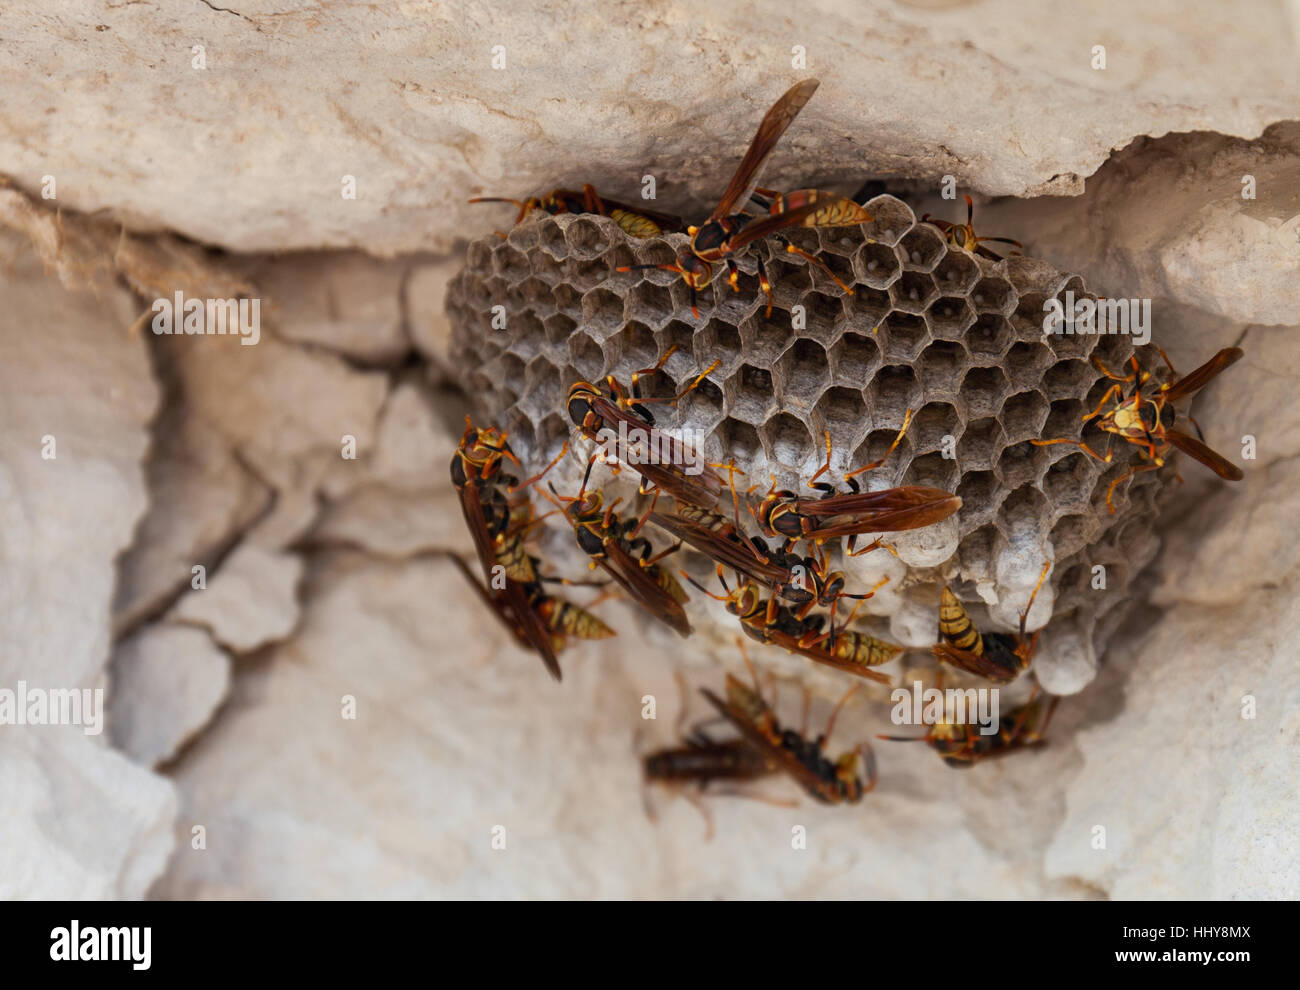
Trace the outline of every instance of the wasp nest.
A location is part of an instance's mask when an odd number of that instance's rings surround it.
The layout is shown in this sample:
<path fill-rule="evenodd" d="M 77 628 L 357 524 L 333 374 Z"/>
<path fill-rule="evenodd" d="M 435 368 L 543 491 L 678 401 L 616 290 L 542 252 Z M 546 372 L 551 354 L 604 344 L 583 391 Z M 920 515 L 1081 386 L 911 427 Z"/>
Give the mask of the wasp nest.
<path fill-rule="evenodd" d="M 824 431 L 832 440 L 832 480 L 885 454 L 910 408 L 913 420 L 901 445 L 882 467 L 861 477 L 869 490 L 910 483 L 948 489 L 964 500 L 958 515 L 927 529 L 886 537 L 895 549 L 837 561 L 860 591 L 887 575 L 891 579 L 860 611 L 862 627 L 910 647 L 926 648 L 936 640 L 939 587 L 947 582 L 985 631 L 1013 630 L 1045 560 L 1055 563 L 1029 617 L 1030 630 L 1047 623 L 1034 668 L 1049 691 L 1079 691 L 1093 676 L 1097 654 L 1120 619 L 1129 583 L 1154 555 L 1155 472 L 1140 474 L 1116 488 L 1112 515 L 1104 497 L 1111 481 L 1128 470 L 1132 447 L 1118 443 L 1112 465 L 1103 464 L 1071 445 L 1033 446 L 1031 438 L 1080 437 L 1081 420 L 1110 384 L 1089 359 L 1095 355 L 1115 370 L 1133 353 L 1128 335 L 1044 334 L 1045 301 L 1086 294 L 1082 278 L 1019 255 L 994 262 L 953 246 L 895 197 L 879 196 L 866 205 L 875 220 L 858 228 L 797 229 L 788 235 L 796 246 L 819 255 L 855 293 L 847 297 L 824 272 L 776 245 L 758 244 L 776 299 L 767 318 L 752 257 L 743 259 L 739 293 L 720 279 L 701 294 L 699 319 L 692 315 L 687 287 L 671 271 L 617 272 L 618 266 L 671 262 L 685 239 L 678 233 L 636 241 L 603 216 L 534 214 L 503 239 L 491 234 L 470 244 L 466 266 L 449 287 L 447 306 L 455 331 L 453 351 L 478 416 L 510 431 L 512 446 L 529 469 L 539 469 L 577 434 L 564 412 L 567 389 L 575 381 L 627 380 L 676 348 L 660 372 L 643 381 L 643 394 L 671 395 L 716 361 L 721 363 L 679 403 L 653 406 L 657 426 L 702 440 L 708 461 L 736 463 L 742 484 L 801 489 L 825 459 Z M 553 478 L 562 493 L 576 492 L 587 453 L 581 444 Z M 711 612 L 732 633 L 734 620 L 718 606 Z"/>

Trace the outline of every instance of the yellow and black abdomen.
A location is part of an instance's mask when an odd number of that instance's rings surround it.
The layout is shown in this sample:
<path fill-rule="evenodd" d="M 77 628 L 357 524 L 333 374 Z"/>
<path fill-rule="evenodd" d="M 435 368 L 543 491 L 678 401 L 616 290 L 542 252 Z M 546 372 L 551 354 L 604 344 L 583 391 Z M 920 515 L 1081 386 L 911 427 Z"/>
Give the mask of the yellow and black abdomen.
<path fill-rule="evenodd" d="M 940 636 L 946 642 L 956 648 L 980 656 L 984 649 L 982 637 L 971 620 L 968 611 L 946 586 L 942 592 L 940 608 L 939 627 Z"/>

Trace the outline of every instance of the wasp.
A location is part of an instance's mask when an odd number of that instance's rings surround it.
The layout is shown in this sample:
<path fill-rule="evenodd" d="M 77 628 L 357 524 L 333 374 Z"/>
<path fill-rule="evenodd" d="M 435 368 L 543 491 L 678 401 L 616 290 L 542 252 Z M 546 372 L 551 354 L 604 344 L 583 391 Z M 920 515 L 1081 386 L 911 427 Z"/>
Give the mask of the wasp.
<path fill-rule="evenodd" d="M 706 841 L 711 839 L 714 831 L 712 817 L 692 790 L 702 793 L 712 784 L 742 784 L 773 774 L 779 770 L 776 759 L 743 737 L 717 741 L 704 731 L 704 723 L 697 724 L 688 733 L 682 732 L 687 712 L 687 691 L 683 675 L 677 671 L 675 678 L 681 700 L 677 728 L 680 744 L 655 751 L 642 758 L 643 781 L 680 791 L 705 818 L 707 826 Z M 713 793 L 717 795 L 742 796 L 777 803 L 746 791 L 717 789 Z M 647 813 L 654 820 L 655 814 L 643 790 Z"/>
<path fill-rule="evenodd" d="M 781 137 L 820 85 L 817 79 L 806 79 L 789 88 L 768 111 L 717 206 L 702 225 L 686 227 L 690 242 L 673 264 L 652 264 L 621 267 L 618 272 L 655 268 L 676 272 L 689 287 L 692 312 L 698 318 L 697 294 L 713 280 L 714 264 L 725 264 L 732 289 L 738 291 L 739 270 L 736 261 L 748 246 L 783 229 L 812 224 L 816 216 L 843 226 L 871 220 L 870 214 L 856 204 L 812 190 L 801 190 L 783 197 L 778 205 L 776 198 L 769 201 L 769 214 L 759 219 L 736 209 L 749 200 L 761 171 Z M 817 256 L 804 252 L 787 242 L 786 249 L 821 267 L 848 295 L 853 293 Z M 773 300 L 772 289 L 761 260 L 756 258 L 760 285 L 767 299 L 766 315 L 770 317 Z"/>
<path fill-rule="evenodd" d="M 601 197 L 591 184 L 584 184 L 581 191 L 559 188 L 543 195 L 521 200 L 498 197 L 474 197 L 468 203 L 510 203 L 520 208 L 515 223 L 520 223 L 533 211 L 540 210 L 549 214 L 596 214 L 610 217 L 630 236 L 642 239 L 658 236 L 665 232 L 675 232 L 683 230 L 683 223 L 679 218 L 629 205 L 616 200 Z"/>
<path fill-rule="evenodd" d="M 1141 462 L 1111 482 L 1105 497 L 1110 513 L 1114 513 L 1113 493 L 1119 484 L 1133 475 L 1162 467 L 1171 448 L 1176 448 L 1204 465 L 1226 480 L 1241 480 L 1244 476 L 1241 469 L 1207 446 L 1202 440 L 1174 428 L 1176 415 L 1173 404 L 1196 393 L 1245 354 L 1239 347 L 1223 348 L 1208 361 L 1183 378 L 1179 378 L 1163 349 L 1158 349 L 1174 380 L 1158 386 L 1151 394 L 1143 395 L 1143 389 L 1152 375 L 1140 369 L 1136 356 L 1130 357 L 1132 373 L 1126 376 L 1115 375 L 1094 355 L 1094 365 L 1113 383 L 1094 410 L 1083 417 L 1085 423 L 1095 419 L 1098 428 L 1137 446 Z M 1110 463 L 1113 454 L 1109 447 L 1104 457 L 1082 441 L 1061 438 L 1052 440 L 1032 440 L 1032 445 L 1043 446 L 1061 443 L 1074 444 L 1103 463 Z M 1102 409 L 1113 401 L 1113 406 L 1103 414 Z M 1191 420 L 1199 435 L 1199 425 Z"/>
<path fill-rule="evenodd" d="M 967 222 L 963 225 L 931 217 L 928 213 L 922 216 L 921 222 L 927 222 L 941 230 L 948 243 L 994 261 L 1002 261 L 1003 257 L 984 246 L 984 242 L 997 242 L 1009 244 L 1019 248 L 1024 247 L 1020 242 L 1009 238 L 999 237 L 977 236 L 973 227 L 973 202 L 970 196 L 966 194 L 965 199 L 967 207 Z"/>
<path fill-rule="evenodd" d="M 797 614 L 802 619 L 815 606 L 833 606 L 841 598 L 856 599 L 866 597 L 845 592 L 847 580 L 841 571 L 830 571 L 825 556 L 799 556 L 784 548 L 771 548 L 759 536 L 747 537 L 733 521 L 719 513 L 680 503 L 675 513 L 650 512 L 650 521 L 714 561 L 772 590 L 777 597 L 802 607 Z"/>
<path fill-rule="evenodd" d="M 577 496 L 565 498 L 552 488 L 552 492 L 561 503 L 568 503 L 562 509 L 574 529 L 577 545 L 592 558 L 593 566 L 599 565 L 648 612 L 683 636 L 691 635 L 692 629 L 683 608 L 687 596 L 673 574 L 657 562 L 677 550 L 680 543 L 655 556 L 649 540 L 636 535 L 641 523 L 633 518 L 620 519 L 615 513 L 619 498 L 605 506 L 603 492 L 588 488 L 593 461 L 589 465 Z"/>
<path fill-rule="evenodd" d="M 946 585 L 941 592 L 939 627 L 940 642 L 931 649 L 937 659 L 960 669 L 999 684 L 1010 683 L 1029 666 L 1037 646 L 1038 632 L 1031 637 L 1026 634 L 1027 616 L 1051 566 L 1049 560 L 1044 565 L 1034 589 L 1020 617 L 1018 635 L 998 633 L 981 634 L 974 625 L 965 607 Z"/>
<path fill-rule="evenodd" d="M 565 410 L 584 436 L 608 448 L 615 447 L 617 462 L 631 467 L 658 490 L 665 491 L 678 500 L 701 506 L 713 506 L 722 491 L 722 479 L 682 442 L 655 428 L 653 416 L 645 405 L 656 402 L 677 402 L 696 387 L 717 366 L 716 362 L 699 375 L 684 389 L 672 397 L 648 398 L 639 396 L 638 378 L 660 369 L 676 349 L 674 344 L 653 368 L 643 369 L 632 376 L 631 388 L 628 392 L 611 376 L 606 377 L 608 395 L 591 382 L 574 382 L 568 393 Z"/>
<path fill-rule="evenodd" d="M 788 490 L 775 490 L 774 486 L 749 509 L 765 535 L 786 540 L 787 547 L 798 539 L 819 543 L 843 536 L 849 536 L 852 549 L 854 536 L 867 533 L 900 531 L 921 528 L 946 519 L 958 510 L 962 503 L 960 497 L 941 489 L 924 486 L 903 486 L 872 492 L 861 492 L 857 476 L 881 466 L 899 445 L 910 423 L 912 411 L 907 410 L 903 425 L 885 456 L 843 476 L 852 491 L 838 494 L 833 486 L 816 479 L 829 471 L 831 460 L 831 439 L 829 431 L 825 432 L 826 462 L 808 481 L 809 487 L 824 494 L 815 498 L 802 497 Z M 859 553 L 875 548 L 876 542 Z"/>
<path fill-rule="evenodd" d="M 724 602 L 727 610 L 738 618 L 745 634 L 756 641 L 780 647 L 818 663 L 858 677 L 889 685 L 891 679 L 870 668 L 885 664 L 900 655 L 902 647 L 847 628 L 852 622 L 858 608 L 889 580 L 883 577 L 869 592 L 856 597 L 860 599 L 843 626 L 825 629 L 825 616 L 801 614 L 777 601 L 775 597 L 765 598 L 761 588 L 753 581 L 739 582 L 734 590 L 729 587 L 719 566 L 718 577 L 726 594 L 720 595 L 709 592 L 682 571 L 689 582 L 711 598 Z"/>
<path fill-rule="evenodd" d="M 985 759 L 1003 756 L 1021 749 L 1034 748 L 1045 744 L 1041 737 L 1045 733 L 1060 697 L 1053 695 L 1045 705 L 1039 697 L 1039 689 L 1036 684 L 1028 702 L 1023 707 L 1000 718 L 998 732 L 986 735 L 980 732 L 977 726 L 962 722 L 938 721 L 924 737 L 894 737 L 880 734 L 877 738 L 893 741 L 924 741 L 937 751 L 947 765 L 957 768 L 968 768 Z"/>
<path fill-rule="evenodd" d="M 765 754 L 817 801 L 829 804 L 856 803 L 875 786 L 877 776 L 874 755 L 867 743 L 832 760 L 826 755 L 825 746 L 832 734 L 838 713 L 859 687 L 852 687 L 834 707 L 824 731 L 814 739 L 807 738 L 806 730 L 796 731 L 782 726 L 759 690 L 756 676 L 753 690 L 730 674 L 726 680 L 726 700 L 703 688 L 702 694 L 720 714 L 734 725 L 751 744 Z M 859 757 L 866 770 L 866 782 L 858 775 Z"/>
<path fill-rule="evenodd" d="M 522 483 L 504 472 L 504 463 L 520 464 L 501 430 L 475 428 L 467 416 L 467 428 L 452 459 L 449 473 L 460 497 L 462 512 L 476 549 L 487 584 L 481 583 L 458 556 L 451 555 L 483 600 L 521 644 L 536 651 L 555 680 L 562 678 L 557 655 L 567 637 L 604 638 L 614 634 L 603 622 L 581 608 L 544 591 L 536 560 L 524 550 L 524 533 L 535 523 L 526 494 L 517 502 L 509 497 L 539 479 L 564 455 L 567 445 L 541 474 Z"/>

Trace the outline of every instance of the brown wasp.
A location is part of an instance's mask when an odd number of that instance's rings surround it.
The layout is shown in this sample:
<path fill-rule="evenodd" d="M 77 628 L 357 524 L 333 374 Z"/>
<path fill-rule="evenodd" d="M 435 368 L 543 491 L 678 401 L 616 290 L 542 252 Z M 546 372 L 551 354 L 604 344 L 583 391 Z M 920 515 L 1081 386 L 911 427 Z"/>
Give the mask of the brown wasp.
<path fill-rule="evenodd" d="M 599 565 L 635 600 L 650 613 L 683 636 L 691 635 L 692 629 L 683 608 L 687 597 L 674 575 L 657 562 L 678 549 L 680 543 L 655 556 L 651 556 L 653 548 L 647 539 L 635 535 L 641 525 L 637 519 L 620 519 L 614 511 L 620 500 L 616 499 L 606 507 L 602 491 L 587 488 L 595 461 L 590 461 L 577 497 L 565 498 L 552 488 L 552 493 L 565 504 L 560 506 L 574 529 L 577 545 L 592 558 L 593 566 Z"/>
<path fill-rule="evenodd" d="M 1030 665 L 1037 645 L 1038 635 L 1026 636 L 1027 616 L 1052 564 L 1049 560 L 1044 565 L 1037 583 L 1020 617 L 1018 635 L 998 633 L 981 634 L 974 625 L 965 607 L 945 585 L 941 594 L 939 632 L 941 641 L 931 649 L 937 659 L 967 672 L 1001 684 L 1010 683 Z"/>
<path fill-rule="evenodd" d="M 779 647 L 823 665 L 866 679 L 889 685 L 891 679 L 870 668 L 885 664 L 899 655 L 902 647 L 847 628 L 852 622 L 859 606 L 889 580 L 884 578 L 865 594 L 853 596 L 860 599 L 843 626 L 825 628 L 826 616 L 801 614 L 778 602 L 775 597 L 765 598 L 760 587 L 753 581 L 740 582 L 734 590 L 729 587 L 719 565 L 718 578 L 726 594 L 718 595 L 710 592 L 683 572 L 683 576 L 700 591 L 712 598 L 725 603 L 727 611 L 739 618 L 744 633 L 756 641 Z"/>
<path fill-rule="evenodd" d="M 702 693 L 721 715 L 731 722 L 750 743 L 770 758 L 816 800 L 829 804 L 856 803 L 876 785 L 875 756 L 867 743 L 832 760 L 828 758 L 824 748 L 833 731 L 838 713 L 859 686 L 852 687 L 836 705 L 831 714 L 824 732 L 814 739 L 808 740 L 805 729 L 797 732 L 781 726 L 759 690 L 756 677 L 753 691 L 732 675 L 727 675 L 725 700 L 705 688 Z M 858 774 L 859 755 L 866 770 L 867 778 L 865 784 Z"/>
<path fill-rule="evenodd" d="M 976 236 L 973 226 L 973 202 L 970 196 L 966 194 L 965 199 L 967 206 L 967 221 L 964 225 L 929 217 L 928 213 L 923 215 L 921 220 L 939 228 L 944 234 L 946 241 L 953 245 L 975 253 L 994 261 L 1002 261 L 1003 257 L 984 246 L 984 242 L 997 242 L 1009 244 L 1019 248 L 1023 247 L 1020 241 L 1002 237 Z"/>
<path fill-rule="evenodd" d="M 748 246 L 783 229 L 812 224 L 815 216 L 838 225 L 857 224 L 871 217 L 856 204 L 812 190 L 801 190 L 768 203 L 769 215 L 759 218 L 735 210 L 750 199 L 760 172 L 783 134 L 819 86 L 818 79 L 806 79 L 794 85 L 769 109 L 717 206 L 701 226 L 687 226 L 690 243 L 673 264 L 652 264 L 621 267 L 618 272 L 657 268 L 678 273 L 689 287 L 692 311 L 698 319 L 697 293 L 712 281 L 715 263 L 727 266 L 729 284 L 738 291 L 739 270 L 736 261 Z M 826 271 L 849 295 L 853 292 L 819 259 L 786 242 L 786 251 L 798 254 Z M 760 259 L 756 259 L 760 285 L 767 298 L 766 315 L 771 316 L 772 288 Z M 843 203 L 851 203 L 852 211 Z"/>
<path fill-rule="evenodd" d="M 1175 416 L 1174 403 L 1197 392 L 1244 355 L 1240 347 L 1223 348 L 1208 361 L 1183 378 L 1179 378 L 1163 349 L 1157 348 L 1175 380 L 1161 385 L 1150 395 L 1143 395 L 1142 388 L 1150 380 L 1151 372 L 1142 372 L 1135 355 L 1131 357 L 1132 374 L 1120 377 L 1114 374 L 1094 355 L 1094 365 L 1113 382 L 1095 409 L 1082 418 L 1085 423 L 1095 418 L 1098 428 L 1137 446 L 1141 462 L 1111 482 L 1105 500 L 1110 511 L 1114 514 L 1113 494 L 1116 487 L 1132 475 L 1161 468 L 1171 448 L 1176 448 L 1209 468 L 1225 480 L 1241 480 L 1244 476 L 1241 469 L 1207 446 L 1203 441 L 1174 428 Z M 1073 444 L 1100 461 L 1110 463 L 1113 454 L 1109 447 L 1104 457 L 1082 441 L 1061 438 L 1052 440 L 1032 440 L 1032 445 L 1043 446 L 1062 443 Z M 1113 400 L 1115 404 L 1103 414 L 1102 409 Z M 1125 385 L 1132 385 L 1131 393 L 1125 394 Z M 1200 427 L 1192 420 L 1199 435 Z"/>
<path fill-rule="evenodd" d="M 946 519 L 958 510 L 962 503 L 960 497 L 938 488 L 922 486 L 895 487 L 874 492 L 861 492 L 856 477 L 881 466 L 901 442 L 910 422 L 912 411 L 908 410 L 894 442 L 883 457 L 843 476 L 852 491 L 838 494 L 832 485 L 815 480 L 829 470 L 831 461 L 831 438 L 828 430 L 825 434 L 827 461 L 808 481 L 809 487 L 824 493 L 818 498 L 805 498 L 787 490 L 770 490 L 750 508 L 764 535 L 785 540 L 787 546 L 797 540 L 807 540 L 819 544 L 830 539 L 876 532 L 889 532 L 921 528 Z M 861 553 L 880 544 L 873 544 Z"/>
<path fill-rule="evenodd" d="M 830 571 L 824 555 L 800 557 L 784 548 L 771 548 L 759 537 L 747 537 L 733 521 L 715 512 L 680 503 L 675 514 L 650 512 L 649 520 L 715 562 L 741 574 L 766 587 L 770 587 L 776 596 L 802 607 L 796 615 L 802 619 L 816 606 L 834 606 L 839 599 L 870 597 L 845 593 L 846 577 L 841 571 Z"/>
<path fill-rule="evenodd" d="M 557 654 L 567 637 L 604 638 L 614 633 L 596 617 L 577 606 L 544 591 L 535 560 L 524 549 L 524 533 L 536 523 L 526 496 L 514 502 L 509 497 L 539 479 L 559 460 L 558 456 L 541 474 L 522 483 L 503 472 L 503 462 L 520 463 L 507 444 L 507 434 L 494 428 L 476 429 L 467 417 L 467 428 L 450 463 L 451 478 L 460 496 L 462 511 L 473 540 L 487 584 L 481 583 L 457 555 L 451 556 L 485 602 L 507 629 L 524 645 L 536 651 L 556 681 L 561 678 Z"/>
<path fill-rule="evenodd" d="M 1034 748 L 1045 744 L 1041 737 L 1045 733 L 1060 697 L 1054 695 L 1045 706 L 1039 698 L 1039 689 L 1036 684 L 1028 702 L 1023 707 L 1000 718 L 998 732 L 986 735 L 980 732 L 978 726 L 966 723 L 941 721 L 933 725 L 930 732 L 920 737 L 897 737 L 880 735 L 876 738 L 893 741 L 924 741 L 939 753 L 945 763 L 956 768 L 968 768 L 984 759 L 1003 756 L 1021 749 Z"/>
<path fill-rule="evenodd" d="M 563 214 L 596 214 L 610 217 L 630 236 L 643 239 L 658 236 L 665 232 L 675 232 L 683 230 L 683 222 L 677 217 L 632 206 L 619 201 L 601 197 L 591 184 L 584 184 L 581 191 L 560 188 L 538 197 L 531 197 L 523 201 L 499 197 L 477 197 L 470 199 L 469 203 L 510 203 L 520 208 L 515 223 L 520 223 L 533 211 L 540 210 L 552 215 Z"/>
<path fill-rule="evenodd" d="M 674 344 L 654 367 L 635 373 L 632 377 L 630 394 L 611 376 L 607 376 L 608 396 L 592 383 L 579 381 L 570 387 L 565 407 L 571 419 L 585 437 L 598 443 L 615 446 L 617 463 L 631 466 L 645 481 L 682 501 L 701 506 L 713 506 L 722 490 L 722 479 L 700 461 L 697 472 L 692 473 L 692 462 L 698 460 L 683 442 L 655 429 L 653 416 L 645 405 L 656 402 L 675 403 L 696 387 L 717 366 L 716 362 L 699 375 L 684 389 L 673 397 L 649 398 L 639 396 L 638 381 L 640 376 L 657 371 L 677 349 Z"/>
<path fill-rule="evenodd" d="M 680 790 L 705 819 L 707 826 L 706 841 L 711 839 L 714 831 L 712 818 L 708 810 L 690 790 L 692 786 L 701 794 L 713 783 L 741 784 L 773 774 L 779 769 L 775 758 L 743 737 L 719 741 L 712 738 L 704 731 L 702 723 L 683 734 L 687 693 L 683 676 L 679 671 L 675 677 L 682 700 L 678 720 L 679 745 L 658 750 L 647 755 L 642 760 L 643 778 L 645 782 Z M 715 795 L 758 797 L 743 791 L 730 790 L 714 790 Z M 647 797 L 646 809 L 651 818 L 655 817 Z"/>

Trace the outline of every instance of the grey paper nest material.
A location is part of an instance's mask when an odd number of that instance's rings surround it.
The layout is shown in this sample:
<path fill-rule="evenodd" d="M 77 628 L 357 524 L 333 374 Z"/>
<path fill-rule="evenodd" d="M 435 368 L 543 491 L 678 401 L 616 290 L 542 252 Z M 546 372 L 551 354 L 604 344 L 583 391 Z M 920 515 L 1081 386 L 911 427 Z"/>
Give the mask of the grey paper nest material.
<path fill-rule="evenodd" d="M 466 267 L 450 284 L 446 306 L 454 328 L 453 351 L 478 416 L 511 431 L 511 444 L 529 469 L 539 469 L 574 432 L 563 410 L 568 385 L 612 374 L 622 382 L 678 347 L 646 394 L 669 394 L 717 359 L 722 363 L 675 408 L 656 406 L 657 424 L 703 437 L 709 461 L 735 461 L 753 483 L 798 489 L 824 460 L 823 431 L 830 431 L 834 452 L 831 479 L 883 455 L 910 407 L 913 425 L 888 464 L 864 477 L 869 489 L 915 483 L 946 488 L 964 499 L 957 517 L 928 529 L 892 537 L 902 561 L 882 550 L 841 564 L 857 585 L 892 578 L 862 609 L 863 626 L 905 645 L 926 648 L 935 641 L 939 586 L 948 581 L 984 630 L 1012 630 L 1045 559 L 1056 564 L 1029 618 L 1031 630 L 1052 619 L 1034 664 L 1042 683 L 1056 693 L 1078 692 L 1093 676 L 1097 653 L 1120 619 L 1129 583 L 1154 555 L 1155 473 L 1141 474 L 1117 488 L 1113 516 L 1104 505 L 1108 483 L 1127 470 L 1134 448 L 1116 443 L 1114 462 L 1106 466 L 1069 445 L 1034 447 L 1031 438 L 1079 437 L 1082 419 L 1109 384 L 1089 360 L 1094 353 L 1115 370 L 1133 353 L 1128 335 L 1044 335 L 1044 301 L 1053 296 L 1085 295 L 1084 280 L 1023 256 L 992 262 L 946 244 L 940 232 L 892 196 L 879 196 L 866 205 L 876 219 L 862 227 L 794 230 L 791 241 L 820 255 L 856 293 L 846 297 L 823 272 L 769 244 L 758 247 L 776 292 L 773 314 L 767 319 L 752 259 L 742 260 L 741 292 L 734 294 L 721 278 L 701 294 L 699 320 L 692 317 L 686 286 L 670 271 L 617 273 L 619 265 L 670 262 L 685 239 L 680 234 L 635 241 L 603 216 L 535 214 L 503 239 L 491 234 L 470 244 Z M 560 491 L 576 492 L 585 458 L 581 443 L 555 479 Z M 735 621 L 718 607 L 712 613 L 731 630 Z M 1104 565 L 1104 588 L 1095 587 L 1097 564 Z"/>

